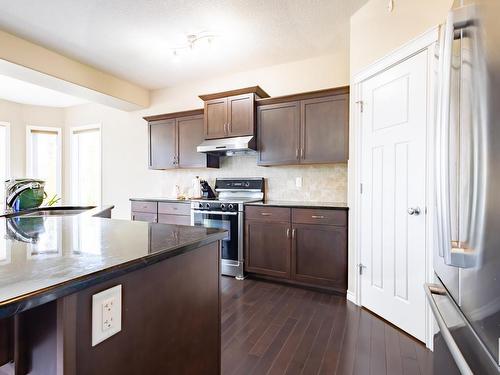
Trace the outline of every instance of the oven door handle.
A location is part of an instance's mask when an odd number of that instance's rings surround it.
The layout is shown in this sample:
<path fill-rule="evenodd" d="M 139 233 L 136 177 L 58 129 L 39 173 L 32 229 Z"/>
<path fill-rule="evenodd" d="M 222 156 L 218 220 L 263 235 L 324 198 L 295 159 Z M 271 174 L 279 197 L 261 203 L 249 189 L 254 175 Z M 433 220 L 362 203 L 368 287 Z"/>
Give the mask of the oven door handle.
<path fill-rule="evenodd" d="M 196 210 L 192 210 L 193 213 L 211 214 L 218 215 L 232 215 L 234 216 L 239 214 L 239 212 L 234 212 L 216 211 L 212 211 Z"/>

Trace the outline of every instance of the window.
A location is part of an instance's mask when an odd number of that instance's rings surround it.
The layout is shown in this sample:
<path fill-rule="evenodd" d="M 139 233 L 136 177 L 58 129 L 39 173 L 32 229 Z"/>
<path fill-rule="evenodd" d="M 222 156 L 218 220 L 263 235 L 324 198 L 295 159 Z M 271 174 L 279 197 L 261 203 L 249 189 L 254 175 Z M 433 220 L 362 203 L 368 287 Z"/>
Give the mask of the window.
<path fill-rule="evenodd" d="M 10 177 L 10 127 L 9 123 L 4 122 L 0 122 L 0 203 L 0 211 L 3 207 L 3 204 L 5 197 L 4 181 Z"/>
<path fill-rule="evenodd" d="M 72 200 L 73 204 L 82 205 L 99 205 L 101 202 L 101 125 L 91 125 L 82 127 L 75 127 L 71 129 L 71 180 Z"/>
<path fill-rule="evenodd" d="M 45 181 L 45 191 L 50 199 L 55 195 L 61 198 L 61 179 L 61 128 L 27 126 L 27 173 L 28 177 L 40 179 Z"/>

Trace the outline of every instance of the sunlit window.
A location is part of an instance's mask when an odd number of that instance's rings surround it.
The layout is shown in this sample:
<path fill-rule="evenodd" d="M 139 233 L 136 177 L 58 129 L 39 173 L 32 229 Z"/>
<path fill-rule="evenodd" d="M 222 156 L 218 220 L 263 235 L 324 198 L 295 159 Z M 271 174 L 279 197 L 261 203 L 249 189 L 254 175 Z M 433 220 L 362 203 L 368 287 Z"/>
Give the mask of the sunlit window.
<path fill-rule="evenodd" d="M 46 181 L 45 190 L 50 200 L 54 195 L 61 197 L 61 129 L 48 127 L 27 127 L 27 176 L 39 179 Z"/>
<path fill-rule="evenodd" d="M 0 122 L 0 210 L 3 209 L 3 203 L 5 199 L 5 191 L 4 184 L 5 180 L 9 178 L 10 168 L 9 155 L 10 157 L 10 133 L 9 135 L 10 128 L 9 123 L 4 122 Z"/>
<path fill-rule="evenodd" d="M 72 200 L 73 204 L 82 205 L 99 205 L 101 202 L 101 130 L 100 125 L 90 125 L 92 126 L 76 127 L 71 129 L 71 180 Z"/>

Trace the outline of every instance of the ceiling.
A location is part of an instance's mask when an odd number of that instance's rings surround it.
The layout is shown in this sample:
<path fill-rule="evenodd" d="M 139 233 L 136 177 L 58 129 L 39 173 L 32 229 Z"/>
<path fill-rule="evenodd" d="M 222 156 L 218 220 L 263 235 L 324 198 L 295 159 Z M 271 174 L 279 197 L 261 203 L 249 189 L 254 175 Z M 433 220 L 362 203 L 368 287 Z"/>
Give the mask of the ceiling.
<path fill-rule="evenodd" d="M 3 75 L 0 75 L 0 98 L 14 102 L 25 104 L 52 107 L 66 107 L 86 103 L 86 101 L 82 99 L 53 90 L 30 83 Z"/>
<path fill-rule="evenodd" d="M 0 28 L 144 87 L 153 89 L 171 86 L 183 81 L 198 79 L 208 76 L 247 70 L 326 54 L 349 47 L 349 17 L 368 0 L 106 0 L 71 1 L 67 0 L 0 0 Z M 217 33 L 220 37 L 212 50 L 193 56 L 183 56 L 179 62 L 173 61 L 171 49 L 184 43 L 187 34 L 200 32 L 204 30 Z"/>

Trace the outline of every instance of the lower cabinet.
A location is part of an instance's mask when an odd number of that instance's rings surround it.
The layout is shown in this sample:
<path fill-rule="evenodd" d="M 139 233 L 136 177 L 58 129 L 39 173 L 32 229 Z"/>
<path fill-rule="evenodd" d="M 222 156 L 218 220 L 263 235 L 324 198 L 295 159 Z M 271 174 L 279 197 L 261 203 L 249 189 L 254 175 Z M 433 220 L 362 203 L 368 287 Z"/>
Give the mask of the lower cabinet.
<path fill-rule="evenodd" d="M 347 265 L 346 248 L 347 240 L 345 227 L 340 227 L 325 225 L 294 224 L 292 230 L 293 235 L 292 246 L 292 260 L 291 273 L 293 279 L 300 282 L 328 287 L 332 287 L 342 290 L 347 290 Z"/>
<path fill-rule="evenodd" d="M 247 272 L 251 272 L 280 277 L 290 277 L 290 262 L 291 264 L 290 253 L 291 246 L 290 239 L 290 233 L 291 229 L 289 223 L 271 223 L 263 221 L 247 220 L 245 226 L 245 230 L 246 264 Z"/>
<path fill-rule="evenodd" d="M 247 206 L 245 216 L 245 271 L 251 274 L 275 278 L 300 285 L 317 287 L 343 293 L 347 291 L 347 211 L 343 210 L 300 209 L 292 208 Z"/>
<path fill-rule="evenodd" d="M 132 221 L 142 221 L 155 223 L 182 225 L 191 225 L 190 206 L 189 202 L 168 202 L 146 201 L 132 201 L 131 208 L 132 208 L 131 217 Z"/>

